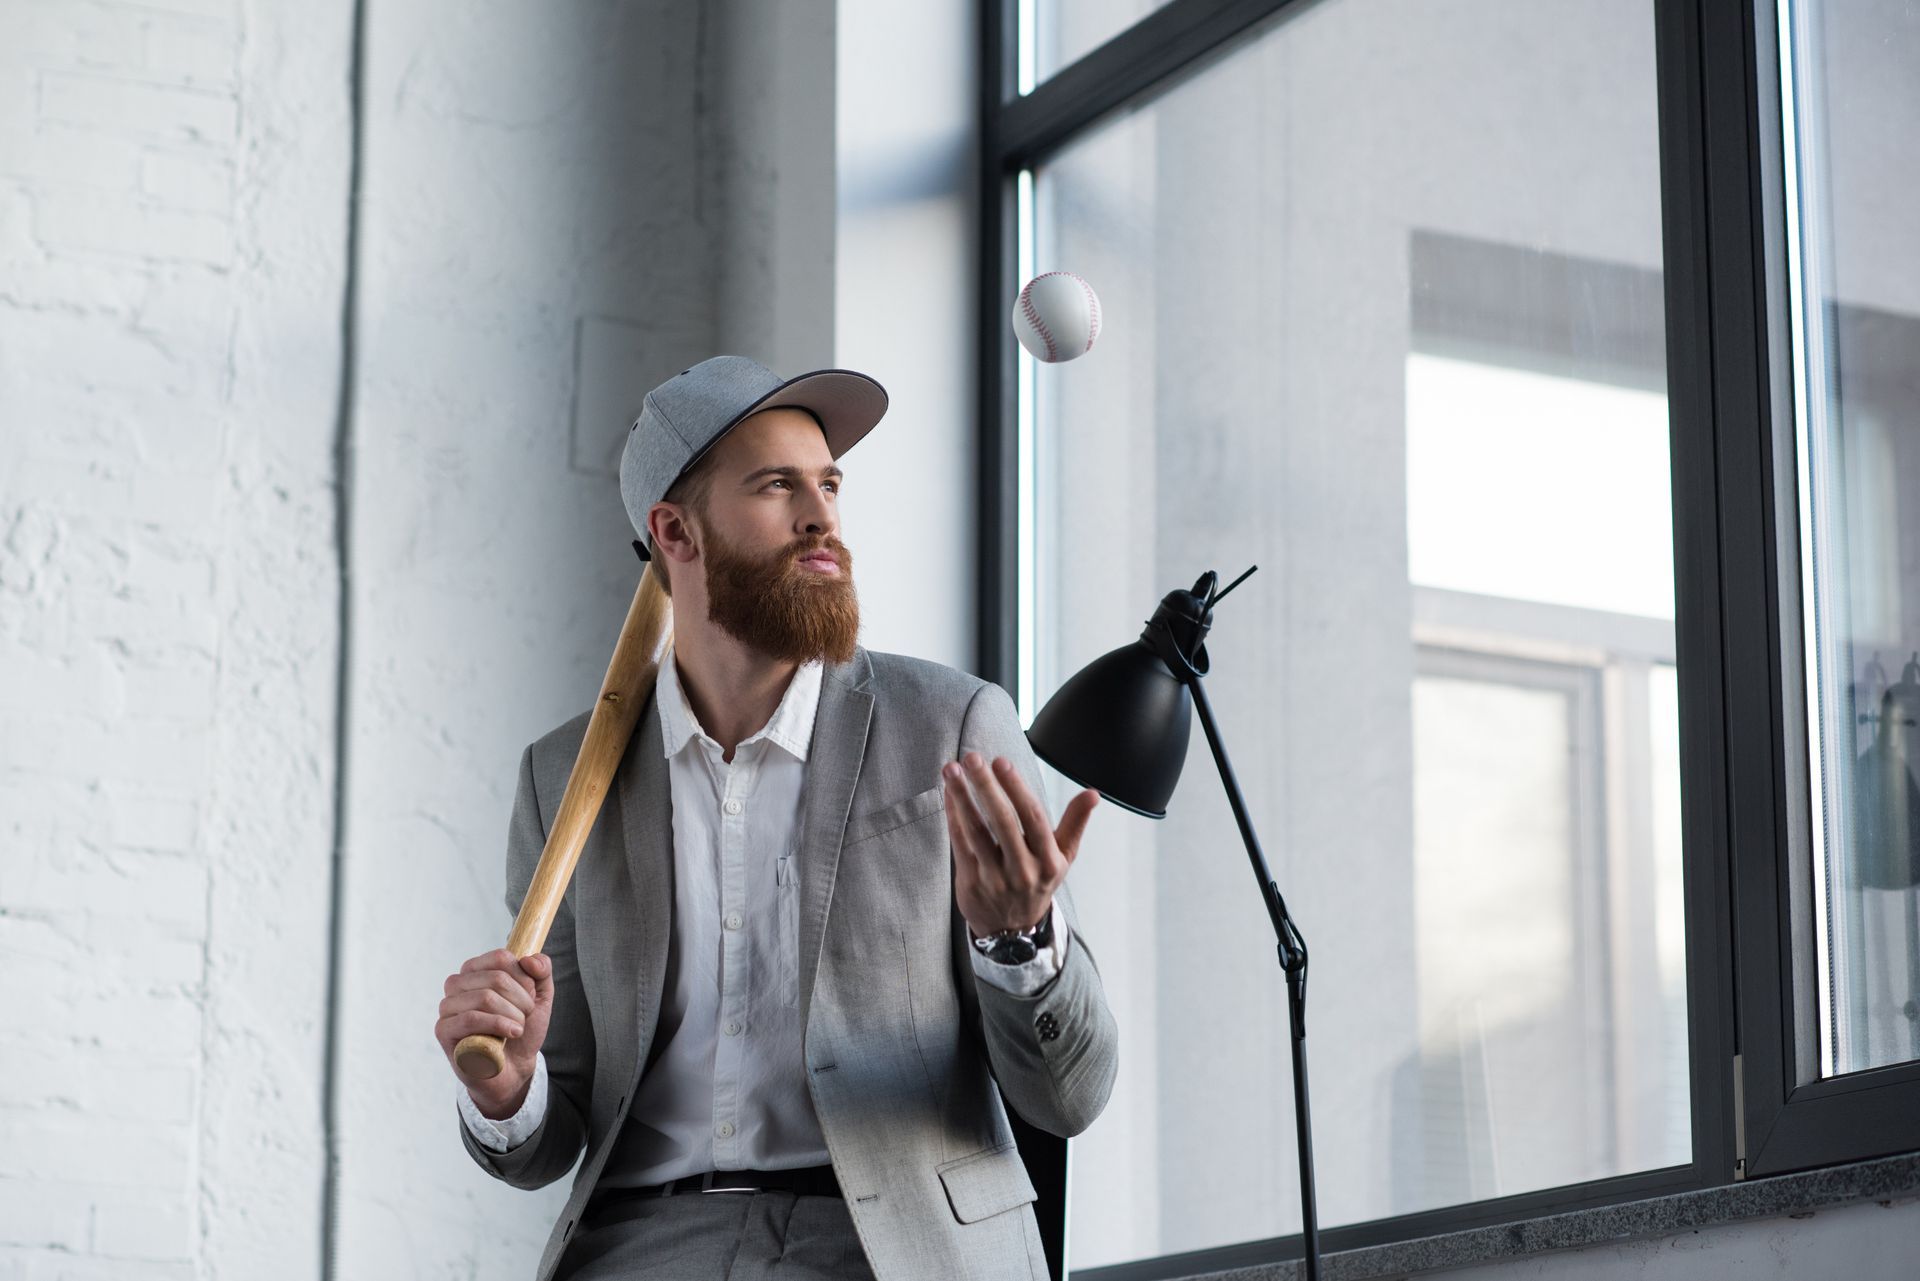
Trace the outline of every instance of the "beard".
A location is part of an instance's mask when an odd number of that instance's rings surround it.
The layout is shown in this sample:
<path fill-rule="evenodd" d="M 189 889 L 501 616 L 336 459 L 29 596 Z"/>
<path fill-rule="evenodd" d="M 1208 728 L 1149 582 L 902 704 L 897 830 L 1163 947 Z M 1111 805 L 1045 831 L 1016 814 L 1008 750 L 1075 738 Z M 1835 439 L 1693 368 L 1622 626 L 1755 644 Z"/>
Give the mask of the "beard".
<path fill-rule="evenodd" d="M 750 554 L 709 529 L 706 550 L 706 579 L 710 621 L 744 644 L 775 659 L 804 663 L 819 659 L 838 665 L 852 660 L 858 633 L 859 607 L 851 572 L 851 553 L 837 537 L 803 537 L 764 557 Z M 823 549 L 836 559 L 840 572 L 834 576 L 799 568 L 799 557 Z"/>

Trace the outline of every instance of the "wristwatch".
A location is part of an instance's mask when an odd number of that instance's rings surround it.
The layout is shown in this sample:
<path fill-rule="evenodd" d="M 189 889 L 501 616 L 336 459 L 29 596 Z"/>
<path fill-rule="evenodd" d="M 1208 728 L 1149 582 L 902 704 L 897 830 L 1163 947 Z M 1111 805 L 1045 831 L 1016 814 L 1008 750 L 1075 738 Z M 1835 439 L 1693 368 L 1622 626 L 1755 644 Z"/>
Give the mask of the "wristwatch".
<path fill-rule="evenodd" d="M 1020 965 L 1031 961 L 1041 950 L 1050 946 L 1053 939 L 1052 911 L 1050 907 L 1045 917 L 1035 926 L 997 931 L 984 937 L 974 937 L 971 943 L 980 954 L 997 963 L 1005 965 Z"/>

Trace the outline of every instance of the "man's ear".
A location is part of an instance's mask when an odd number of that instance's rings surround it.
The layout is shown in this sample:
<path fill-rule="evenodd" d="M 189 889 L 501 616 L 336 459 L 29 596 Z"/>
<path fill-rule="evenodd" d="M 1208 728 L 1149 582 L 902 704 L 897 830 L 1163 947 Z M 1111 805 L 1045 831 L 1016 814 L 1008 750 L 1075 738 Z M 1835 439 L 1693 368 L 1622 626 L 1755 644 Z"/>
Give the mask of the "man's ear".
<path fill-rule="evenodd" d="M 662 500 L 649 510 L 648 527 L 656 552 L 670 559 L 688 563 L 694 559 L 699 549 L 692 523 L 679 505 Z"/>

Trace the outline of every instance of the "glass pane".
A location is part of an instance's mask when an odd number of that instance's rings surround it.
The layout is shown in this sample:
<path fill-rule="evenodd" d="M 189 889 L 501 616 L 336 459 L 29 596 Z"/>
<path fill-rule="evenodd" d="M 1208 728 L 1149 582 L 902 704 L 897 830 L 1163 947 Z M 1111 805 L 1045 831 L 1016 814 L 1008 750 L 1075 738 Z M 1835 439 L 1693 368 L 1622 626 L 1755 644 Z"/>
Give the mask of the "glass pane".
<path fill-rule="evenodd" d="M 1472 680 L 1420 677 L 1413 688 L 1414 896 L 1423 1188 L 1431 1203 L 1476 1199 L 1591 1177 L 1586 1114 L 1529 1085 L 1544 1076 L 1582 1084 L 1605 1067 L 1605 1056 L 1595 1054 L 1580 1001 L 1583 918 L 1598 905 L 1584 901 L 1575 780 L 1581 748 L 1568 692 Z"/>
<path fill-rule="evenodd" d="M 1022 65 L 1030 67 L 1042 81 L 1166 4 L 1169 0 L 1021 0 L 1022 38 L 1031 44 L 1023 53 Z M 1022 83 L 1021 92 L 1031 91 L 1032 83 Z"/>
<path fill-rule="evenodd" d="M 1032 565 L 1023 621 L 1038 700 L 1092 658 L 1133 638 L 1161 595 L 1209 570 L 1261 566 L 1216 616 L 1209 687 L 1268 856 L 1314 952 L 1308 1022 L 1322 1223 L 1348 1223 L 1683 1162 L 1688 1156 L 1671 544 L 1652 9 L 1590 0 L 1516 6 L 1476 0 L 1365 4 L 1335 0 L 1270 24 L 1153 100 L 1087 133 L 1035 174 L 1027 245 L 1033 269 L 1078 271 L 1100 291 L 1105 328 L 1093 353 L 1069 364 L 1021 368 Z M 1104 809 L 1072 880 L 1124 1037 L 1120 1075 L 1108 1111 L 1072 1148 L 1070 1259 L 1077 1268 L 1272 1236 L 1299 1227 L 1284 993 L 1270 930 L 1199 726 L 1184 778 L 1163 823 Z"/>
<path fill-rule="evenodd" d="M 1840 1074 L 1920 1058 L 1920 692 L 1920 506 L 1904 500 L 1920 479 L 1920 255 L 1911 230 L 1920 181 L 1910 150 L 1920 122 L 1920 8 L 1891 0 L 1784 6 L 1782 15 L 1796 390 L 1808 711 L 1814 782 L 1816 959 L 1805 970 L 1817 976 L 1821 1074 Z"/>

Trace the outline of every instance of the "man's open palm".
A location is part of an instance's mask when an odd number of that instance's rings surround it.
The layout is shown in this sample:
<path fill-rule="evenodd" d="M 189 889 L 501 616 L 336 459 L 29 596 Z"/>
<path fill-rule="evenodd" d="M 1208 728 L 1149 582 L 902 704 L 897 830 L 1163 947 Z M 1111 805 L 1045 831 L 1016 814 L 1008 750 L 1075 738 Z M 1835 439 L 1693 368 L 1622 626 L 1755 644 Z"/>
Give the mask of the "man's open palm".
<path fill-rule="evenodd" d="M 977 937 L 1006 929 L 1031 927 L 1043 920 L 1077 853 L 1090 815 L 1100 799 L 1097 791 L 1085 788 L 1070 800 L 1057 829 L 1052 826 L 1043 804 L 1006 756 L 987 761 L 980 753 L 971 751 L 942 769 L 945 811 L 954 860 L 955 897 L 959 910 Z"/>

